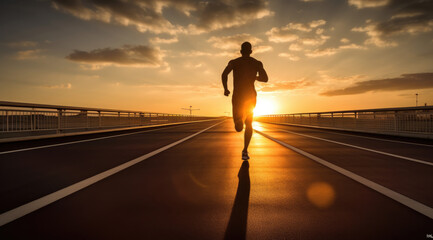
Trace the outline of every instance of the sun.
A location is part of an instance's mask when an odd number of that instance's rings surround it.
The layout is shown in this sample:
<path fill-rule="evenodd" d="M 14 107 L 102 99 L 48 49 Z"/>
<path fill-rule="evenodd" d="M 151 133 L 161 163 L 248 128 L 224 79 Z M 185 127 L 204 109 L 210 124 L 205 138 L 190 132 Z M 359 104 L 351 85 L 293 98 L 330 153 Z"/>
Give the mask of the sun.
<path fill-rule="evenodd" d="M 272 99 L 266 98 L 259 98 L 258 97 L 256 106 L 253 112 L 255 116 L 271 114 L 273 114 L 276 112 L 278 105 L 276 101 Z"/>

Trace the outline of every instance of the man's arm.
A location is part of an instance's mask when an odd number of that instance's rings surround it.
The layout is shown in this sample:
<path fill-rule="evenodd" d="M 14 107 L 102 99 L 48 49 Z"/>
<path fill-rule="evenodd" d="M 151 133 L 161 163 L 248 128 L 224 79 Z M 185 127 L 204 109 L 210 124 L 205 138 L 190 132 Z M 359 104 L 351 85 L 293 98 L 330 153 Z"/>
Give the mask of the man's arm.
<path fill-rule="evenodd" d="M 260 74 L 256 77 L 256 81 L 257 80 L 261 82 L 268 82 L 268 77 L 266 72 L 263 66 L 262 62 L 259 62 L 259 67 L 258 72 Z"/>
<path fill-rule="evenodd" d="M 227 85 L 228 79 L 228 74 L 232 71 L 233 67 L 230 61 L 229 64 L 227 66 L 224 70 L 222 74 L 222 82 L 224 89 L 224 94 L 225 96 L 229 96 L 230 92 L 228 89 Z"/>

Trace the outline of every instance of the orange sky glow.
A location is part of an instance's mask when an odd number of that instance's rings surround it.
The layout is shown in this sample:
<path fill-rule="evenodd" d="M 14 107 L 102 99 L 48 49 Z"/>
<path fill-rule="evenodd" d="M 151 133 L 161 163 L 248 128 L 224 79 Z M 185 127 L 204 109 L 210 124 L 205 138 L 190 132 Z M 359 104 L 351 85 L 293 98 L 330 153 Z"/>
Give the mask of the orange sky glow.
<path fill-rule="evenodd" d="M 415 106 L 415 94 L 418 93 L 418 105 L 433 105 L 433 1 L 361 0 L 333 1 L 325 0 L 268 0 L 236 1 L 228 0 L 100 1 L 82 0 L 8 1 L 0 3 L 1 14 L 0 37 L 0 100 L 48 104 L 189 114 L 181 108 L 200 108 L 193 114 L 219 116 L 231 111 L 231 100 L 223 95 L 221 74 L 230 59 L 239 57 L 240 43 L 250 41 L 253 46 L 253 57 L 261 61 L 269 76 L 269 83 L 256 83 L 258 98 L 255 114 L 291 113 L 374 108 Z M 230 75 L 228 88 L 232 89 L 232 76 Z"/>

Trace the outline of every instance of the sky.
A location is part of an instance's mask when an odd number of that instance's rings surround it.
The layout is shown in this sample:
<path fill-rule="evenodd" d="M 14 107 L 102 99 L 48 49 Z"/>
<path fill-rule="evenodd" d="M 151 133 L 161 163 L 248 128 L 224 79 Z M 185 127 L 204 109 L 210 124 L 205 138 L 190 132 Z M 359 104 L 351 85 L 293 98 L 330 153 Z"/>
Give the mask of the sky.
<path fill-rule="evenodd" d="M 292 113 L 415 106 L 418 93 L 418 105 L 433 105 L 433 0 L 160 0 L 1 0 L 0 8 L 0 101 L 9 101 L 173 113 L 190 113 L 181 109 L 191 107 L 198 109 L 194 114 L 216 116 L 230 114 L 231 100 L 223 95 L 221 73 L 230 60 L 238 57 L 241 43 L 248 40 L 253 46 L 253 57 L 261 61 L 269 77 L 269 83 L 255 83 L 258 94 L 256 114 Z M 232 75 L 229 75 L 229 88 L 232 89 Z"/>

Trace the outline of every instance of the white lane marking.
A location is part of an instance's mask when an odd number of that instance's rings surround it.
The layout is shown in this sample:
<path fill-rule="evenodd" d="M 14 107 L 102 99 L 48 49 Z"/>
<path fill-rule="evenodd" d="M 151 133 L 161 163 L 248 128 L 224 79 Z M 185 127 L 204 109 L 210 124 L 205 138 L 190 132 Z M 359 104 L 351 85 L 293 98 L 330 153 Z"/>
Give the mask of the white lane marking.
<path fill-rule="evenodd" d="M 33 150 L 60 146 L 72 144 L 87 142 L 100 140 L 112 138 L 125 136 L 142 133 L 147 132 L 149 132 L 172 128 L 181 126 L 183 125 L 177 125 L 173 126 L 165 127 L 155 129 L 147 130 L 136 132 L 121 134 L 116 135 L 112 135 L 104 137 L 94 138 L 82 140 L 73 141 L 69 142 L 54 144 L 40 146 L 27 148 L 13 150 L 0 152 L 0 155 L 5 154 L 20 152 Z"/>
<path fill-rule="evenodd" d="M 292 150 L 310 159 L 331 169 L 374 190 L 402 204 L 432 219 L 433 219 L 433 208 L 430 207 L 414 200 L 394 191 L 376 183 L 356 174 L 324 160 L 320 158 L 288 144 L 272 137 L 260 131 L 254 130 L 269 139 L 278 143 L 283 146 Z"/>
<path fill-rule="evenodd" d="M 398 155 L 390 153 L 380 151 L 362 147 L 345 143 L 340 142 L 326 139 L 309 135 L 293 132 L 288 130 L 280 129 L 278 130 L 297 135 L 311 138 L 324 141 L 341 145 L 359 149 L 380 154 L 398 158 L 405 160 L 423 164 L 433 166 L 433 163 L 408 157 Z"/>
<path fill-rule="evenodd" d="M 93 176 L 74 184 L 52 193 L 16 208 L 0 214 L 0 226 L 2 226 L 26 215 L 50 204 L 76 192 L 85 188 L 121 171 L 147 159 L 155 155 L 173 147 L 194 137 L 220 124 L 225 121 L 223 121 L 202 130 L 170 144 L 134 159 L 115 167 Z"/>
<path fill-rule="evenodd" d="M 409 142 L 394 140 L 384 139 L 372 137 L 362 136 L 357 135 L 353 134 L 338 133 L 336 132 L 328 131 L 325 133 L 330 133 L 332 134 L 349 136 L 361 138 L 371 139 L 381 141 L 393 142 L 397 143 L 414 145 L 428 147 L 433 147 L 433 145 L 417 143 Z M 320 131 L 321 130 L 335 130 L 340 131 L 342 130 L 334 129 L 318 128 L 310 126 L 302 125 L 290 124 L 278 124 L 279 125 L 292 126 L 297 127 L 312 128 Z M 278 123 L 266 123 L 269 124 L 276 124 Z"/>
<path fill-rule="evenodd" d="M 373 137 L 360 136 L 352 134 L 350 134 L 338 133 L 329 131 L 328 133 L 339 135 L 349 136 L 354 137 L 370 139 L 381 141 L 384 141 L 397 143 L 413 145 L 427 147 L 433 147 L 433 145 L 424 144 L 418 143 L 407 142 L 394 140 L 384 139 L 377 138 Z"/>

